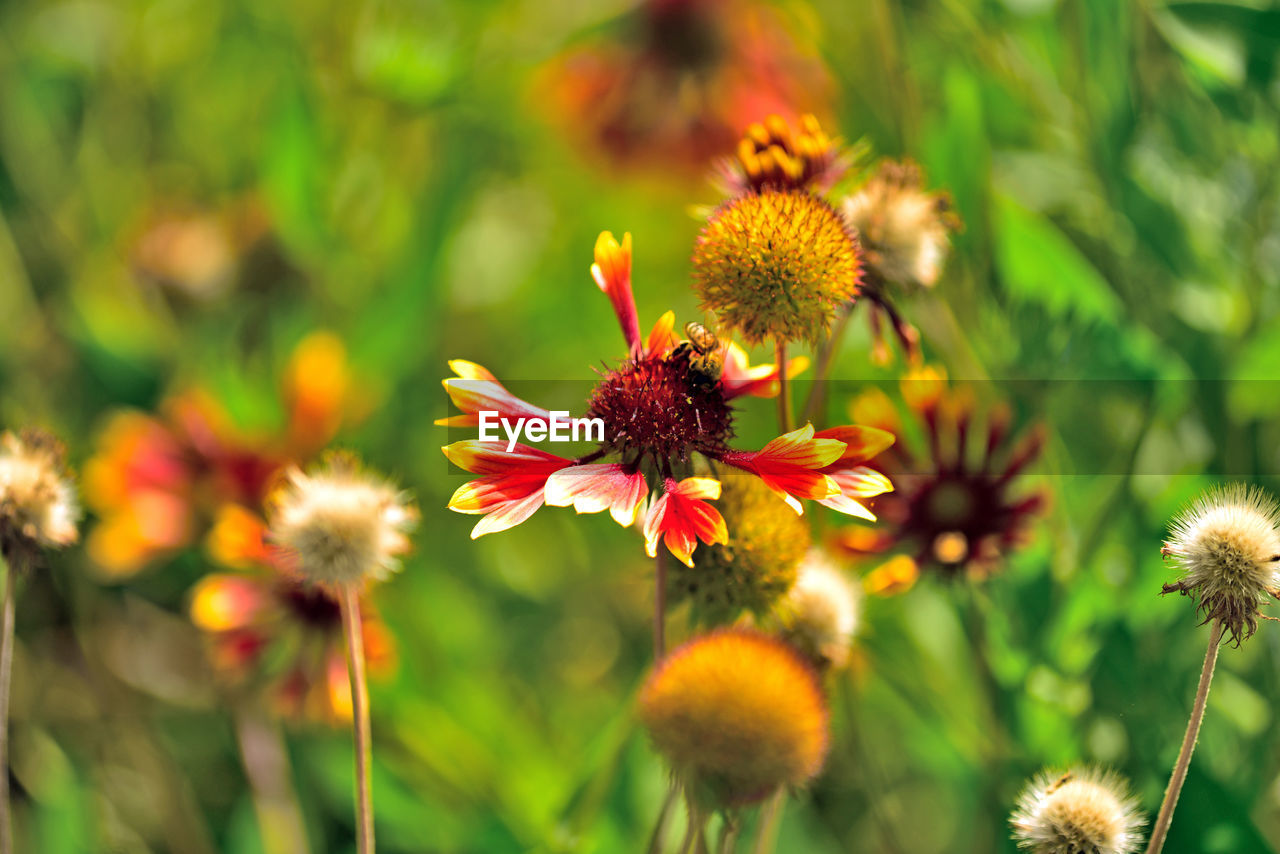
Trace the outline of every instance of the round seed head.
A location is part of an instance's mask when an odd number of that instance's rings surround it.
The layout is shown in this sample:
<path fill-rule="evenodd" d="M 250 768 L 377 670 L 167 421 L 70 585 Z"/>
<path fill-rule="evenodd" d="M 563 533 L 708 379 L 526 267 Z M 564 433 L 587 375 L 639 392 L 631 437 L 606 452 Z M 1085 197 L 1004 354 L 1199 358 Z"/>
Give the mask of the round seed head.
<path fill-rule="evenodd" d="M 1017 807 L 1010 820 L 1018 847 L 1036 854 L 1131 854 L 1138 851 L 1142 841 L 1140 829 L 1145 823 L 1123 780 L 1112 772 L 1095 769 L 1075 769 L 1064 774 L 1046 771 L 1033 780 L 1020 796 Z"/>
<path fill-rule="evenodd" d="M 829 555 L 813 548 L 800 564 L 796 581 L 782 602 L 780 608 L 789 639 L 822 665 L 840 668 L 848 663 L 851 642 L 857 627 L 861 601 L 858 589 L 851 585 Z"/>
<path fill-rule="evenodd" d="M 38 548 L 62 548 L 78 540 L 77 523 L 81 515 L 74 487 L 64 465 L 64 451 L 61 443 L 47 433 L 28 431 L 20 435 L 8 431 L 0 437 L 0 549 L 8 559 L 18 558 L 28 565 Z"/>
<path fill-rule="evenodd" d="M 352 457 L 333 455 L 321 467 L 307 474 L 295 467 L 286 473 L 286 481 L 271 502 L 270 538 L 283 549 L 298 573 L 311 582 L 330 585 L 358 583 L 368 578 L 380 578 L 399 567 L 399 556 L 409 549 L 408 533 L 417 522 L 417 511 L 396 488 L 359 468 Z"/>
<path fill-rule="evenodd" d="M 828 714 L 825 699 L 813 672 L 798 653 L 778 639 L 745 629 L 726 629 L 694 639 L 669 655 L 648 678 L 639 698 L 639 714 L 656 747 L 697 796 L 712 806 L 753 803 L 783 785 L 800 785 L 819 773 L 828 747 Z"/>
<path fill-rule="evenodd" d="M 715 312 L 721 321 L 751 345 L 765 341 L 817 340 L 826 332 L 838 308 L 857 296 L 861 270 L 857 240 L 842 218 L 823 200 L 807 192 L 766 190 L 733 198 L 715 211 L 698 236 L 692 258 L 694 282 L 704 309 Z"/>
<path fill-rule="evenodd" d="M 1263 490 L 1242 484 L 1232 484 L 1211 489 L 1173 520 L 1163 551 L 1183 572 L 1177 583 L 1165 585 L 1164 592 L 1180 592 L 1194 598 L 1206 621 L 1219 620 L 1237 644 L 1256 630 L 1261 608 L 1280 587 L 1280 509 L 1273 498 Z"/>

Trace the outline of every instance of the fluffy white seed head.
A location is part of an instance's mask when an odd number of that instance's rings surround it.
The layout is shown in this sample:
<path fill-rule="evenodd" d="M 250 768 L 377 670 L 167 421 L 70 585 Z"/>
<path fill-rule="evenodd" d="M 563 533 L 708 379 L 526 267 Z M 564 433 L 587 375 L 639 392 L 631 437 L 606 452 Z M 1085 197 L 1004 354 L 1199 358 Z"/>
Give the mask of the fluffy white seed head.
<path fill-rule="evenodd" d="M 0 542 L 9 556 L 17 549 L 32 551 L 37 547 L 60 548 L 72 544 L 78 539 L 77 523 L 81 515 L 74 487 L 64 469 L 62 445 L 50 435 L 32 431 L 19 436 L 9 431 L 0 436 Z"/>
<path fill-rule="evenodd" d="M 1173 520 L 1163 553 L 1174 561 L 1183 572 L 1177 583 L 1165 586 L 1165 592 L 1177 591 L 1194 597 L 1207 620 L 1220 620 L 1235 640 L 1247 637 L 1256 629 L 1260 608 L 1280 586 L 1280 508 L 1272 497 L 1261 489 L 1243 484 L 1232 484 L 1211 489 Z"/>
<path fill-rule="evenodd" d="M 307 474 L 295 467 L 287 472 L 286 481 L 273 500 L 270 528 L 271 539 L 286 551 L 300 575 L 312 582 L 330 585 L 356 584 L 367 578 L 382 578 L 399 567 L 399 556 L 409 549 L 407 533 L 417 524 L 417 511 L 400 491 L 375 476 L 360 470 L 352 457 L 333 456 L 322 467 Z"/>
<path fill-rule="evenodd" d="M 1131 854 L 1138 851 L 1142 843 L 1141 827 L 1146 823 L 1123 780 L 1113 772 L 1091 768 L 1070 770 L 1066 773 L 1045 771 L 1032 781 L 1019 798 L 1017 807 L 1010 820 L 1018 847 L 1036 854 Z"/>
<path fill-rule="evenodd" d="M 783 601 L 780 608 L 788 633 L 797 645 L 838 669 L 848 663 L 851 642 L 859 621 L 860 594 L 826 553 L 818 549 L 812 549 L 800 564 L 795 582 Z"/>
<path fill-rule="evenodd" d="M 843 203 L 842 212 L 847 222 L 857 229 L 869 268 L 884 281 L 904 287 L 932 287 L 937 281 L 950 247 L 949 233 L 955 226 L 954 215 L 950 214 L 945 196 L 923 191 L 919 168 L 914 163 L 885 161 L 877 173 Z"/>

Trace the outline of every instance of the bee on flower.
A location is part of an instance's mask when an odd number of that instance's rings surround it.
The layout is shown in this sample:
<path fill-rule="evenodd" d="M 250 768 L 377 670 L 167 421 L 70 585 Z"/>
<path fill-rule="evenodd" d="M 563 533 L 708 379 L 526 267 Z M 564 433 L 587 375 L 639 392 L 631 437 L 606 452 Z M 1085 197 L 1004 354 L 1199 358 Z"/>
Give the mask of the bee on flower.
<path fill-rule="evenodd" d="M 911 586 L 922 569 L 949 578 L 983 579 L 996 572 L 1008 553 L 1025 542 L 1030 524 L 1048 504 L 1043 490 L 1019 490 L 1020 474 L 1039 456 L 1044 434 L 1037 428 L 1019 437 L 1010 434 L 1008 414 L 997 408 L 987 418 L 985 435 L 972 442 L 976 402 L 962 390 L 950 387 L 941 371 L 928 366 L 911 372 L 901 382 L 903 398 L 926 443 L 922 450 L 903 440 L 868 464 L 892 478 L 897 490 L 878 505 L 883 525 L 875 529 L 849 527 L 836 535 L 833 545 L 851 555 L 860 558 L 897 553 L 865 578 L 868 592 L 897 593 Z M 851 408 L 856 417 L 902 436 L 903 423 L 896 407 L 881 391 L 872 389 L 855 399 Z"/>
<path fill-rule="evenodd" d="M 711 503 L 722 495 L 716 472 L 731 470 L 753 476 L 799 515 L 808 499 L 845 513 L 874 520 L 866 500 L 892 489 L 887 478 L 861 464 L 890 445 L 894 438 L 883 430 L 847 425 L 815 432 L 812 424 L 787 432 L 754 451 L 733 449 L 733 400 L 743 395 L 774 396 L 781 380 L 778 366 L 749 366 L 745 352 L 733 342 L 724 343 L 723 367 L 717 380 L 696 364 L 707 339 L 683 342 L 674 334 L 674 313 L 663 314 L 647 337 L 641 335 L 631 284 L 631 238 L 626 234 L 621 244 L 607 231 L 597 240 L 592 276 L 610 300 L 620 323 L 627 349 L 621 361 L 604 373 L 587 402 L 586 415 L 603 423 L 603 440 L 589 454 L 570 460 L 527 445 L 463 440 L 442 449 L 451 462 L 480 477 L 458 488 L 449 503 L 451 510 L 483 516 L 472 532 L 472 538 L 514 527 L 544 505 L 573 506 L 578 513 L 608 512 L 623 527 L 639 521 L 650 557 L 656 555 L 660 543 L 688 567 L 698 543 L 725 544 L 730 534 L 723 516 Z M 443 381 L 449 397 L 462 413 L 437 422 L 452 427 L 478 426 L 481 412 L 492 412 L 504 419 L 548 423 L 552 413 L 513 396 L 487 369 L 468 361 L 450 363 L 457 376 Z M 709 474 L 694 473 L 694 461 L 705 462 Z"/>

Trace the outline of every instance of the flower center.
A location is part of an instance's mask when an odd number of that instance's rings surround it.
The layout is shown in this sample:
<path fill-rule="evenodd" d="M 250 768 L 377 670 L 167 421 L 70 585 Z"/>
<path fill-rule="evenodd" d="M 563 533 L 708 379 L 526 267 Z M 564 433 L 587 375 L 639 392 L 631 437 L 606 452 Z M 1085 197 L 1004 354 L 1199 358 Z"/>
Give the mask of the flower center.
<path fill-rule="evenodd" d="M 324 630 L 337 629 L 341 626 L 341 614 L 338 602 L 319 588 L 293 584 L 289 584 L 280 588 L 279 595 L 293 615 L 303 624 Z"/>
<path fill-rule="evenodd" d="M 604 424 L 604 447 L 622 455 L 628 464 L 648 457 L 662 469 L 668 462 L 685 462 L 692 451 L 720 453 L 732 434 L 731 413 L 718 383 L 692 364 L 689 348 L 677 348 L 666 357 L 629 360 L 605 376 L 593 392 L 587 417 L 600 418 Z"/>

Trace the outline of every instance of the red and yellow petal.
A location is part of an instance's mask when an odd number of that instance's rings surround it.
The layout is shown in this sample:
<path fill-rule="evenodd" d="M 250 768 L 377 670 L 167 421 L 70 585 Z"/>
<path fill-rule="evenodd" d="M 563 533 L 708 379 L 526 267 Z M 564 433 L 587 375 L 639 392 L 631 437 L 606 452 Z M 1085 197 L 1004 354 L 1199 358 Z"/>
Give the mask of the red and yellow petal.
<path fill-rule="evenodd" d="M 832 465 L 846 466 L 872 459 L 894 444 L 896 437 L 890 432 L 874 427 L 859 425 L 844 425 L 820 431 L 814 435 L 819 438 L 842 441 L 846 446 L 839 459 Z"/>
<path fill-rule="evenodd" d="M 721 485 L 713 478 L 690 477 L 678 482 L 669 478 L 664 482 L 664 493 L 649 509 L 644 525 L 646 551 L 650 557 L 656 557 L 658 542 L 661 538 L 668 549 L 685 565 L 692 567 L 692 554 L 699 539 L 708 544 L 724 544 L 728 542 L 727 526 L 719 511 L 705 501 L 719 498 Z"/>
<path fill-rule="evenodd" d="M 634 353 L 638 353 L 642 343 L 631 283 L 631 262 L 632 250 L 631 235 L 626 233 L 620 245 L 611 232 L 605 231 L 599 235 L 595 246 L 594 257 L 591 273 L 599 288 L 609 298 L 617 316 L 629 349 Z"/>
<path fill-rule="evenodd" d="M 471 533 L 472 539 L 514 527 L 529 518 L 544 503 L 544 491 L 547 480 L 554 472 L 571 465 L 571 461 L 519 444 L 509 453 L 499 444 L 467 439 L 444 448 L 445 455 L 457 465 L 469 471 L 485 476 L 462 485 L 455 492 L 448 505 L 450 509 L 467 514 L 484 514 Z"/>
<path fill-rule="evenodd" d="M 626 528 L 633 524 L 640 506 L 646 495 L 646 481 L 643 474 L 618 464 L 593 464 L 563 468 L 555 472 L 546 480 L 545 493 L 546 504 L 553 506 L 573 506 L 578 513 L 595 513 L 608 510 L 615 521 Z"/>
<path fill-rule="evenodd" d="M 919 568 L 915 560 L 908 556 L 900 555 L 895 557 L 868 573 L 864 580 L 864 589 L 872 595 L 889 596 L 903 593 L 910 589 L 919 577 Z"/>
<path fill-rule="evenodd" d="M 196 584 L 191 597 L 190 614 L 193 623 L 202 630 L 217 633 L 243 629 L 258 622 L 271 605 L 269 588 L 258 579 L 228 574 L 213 574 L 204 577 Z"/>
<path fill-rule="evenodd" d="M 675 319 L 675 312 L 669 310 L 660 317 L 651 330 L 646 345 L 646 356 L 662 356 L 674 349 L 679 343 L 679 338 L 674 331 Z"/>
<path fill-rule="evenodd" d="M 807 425 L 770 441 L 761 451 L 751 452 L 730 451 L 719 457 L 723 462 L 753 473 L 798 513 L 803 513 L 803 508 L 798 499 L 823 500 L 840 494 L 839 485 L 822 470 L 837 461 L 844 451 L 845 444 L 837 439 L 815 437 L 812 425 Z"/>
<path fill-rule="evenodd" d="M 777 364 L 769 363 L 751 366 L 747 352 L 735 342 L 730 342 L 725 349 L 721 387 L 726 401 L 744 395 L 768 398 L 775 397 L 779 392 Z M 809 361 L 806 357 L 800 356 L 787 360 L 787 378 L 791 379 L 807 369 Z"/>
<path fill-rule="evenodd" d="M 893 485 L 885 475 L 865 466 L 855 466 L 841 469 L 833 467 L 826 472 L 839 488 L 840 494 L 819 500 L 823 505 L 842 513 L 872 521 L 876 520 L 875 516 L 865 504 L 858 500 L 877 496 L 893 490 Z"/>
<path fill-rule="evenodd" d="M 442 383 L 451 400 L 464 414 L 436 420 L 437 425 L 453 427 L 466 427 L 479 425 L 479 412 L 494 412 L 501 418 L 514 421 L 519 419 L 548 422 L 551 414 L 546 410 L 526 402 L 512 394 L 486 369 L 476 364 L 462 360 L 451 360 L 449 366 L 458 376 L 444 379 Z"/>

